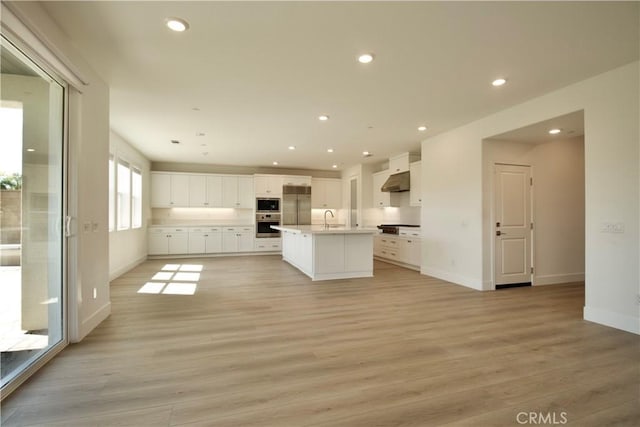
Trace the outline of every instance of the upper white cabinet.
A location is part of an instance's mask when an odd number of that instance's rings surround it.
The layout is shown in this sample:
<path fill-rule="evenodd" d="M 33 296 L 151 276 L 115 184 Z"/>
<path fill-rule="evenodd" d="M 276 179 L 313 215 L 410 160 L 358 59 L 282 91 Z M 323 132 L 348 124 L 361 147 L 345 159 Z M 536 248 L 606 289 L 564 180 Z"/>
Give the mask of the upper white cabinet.
<path fill-rule="evenodd" d="M 151 174 L 151 203 L 152 207 L 184 207 L 189 206 L 189 175 L 164 173 L 154 173 Z"/>
<path fill-rule="evenodd" d="M 416 206 L 418 207 L 422 205 L 421 180 L 421 161 L 410 163 L 410 206 Z"/>
<path fill-rule="evenodd" d="M 228 208 L 253 208 L 254 202 L 254 180 L 252 176 L 222 176 L 222 206 Z"/>
<path fill-rule="evenodd" d="M 390 192 L 383 192 L 380 190 L 382 186 L 388 178 L 390 174 L 388 170 L 384 170 L 373 174 L 373 207 L 387 207 L 396 206 L 397 198 L 392 198 Z"/>
<path fill-rule="evenodd" d="M 312 186 L 312 178 L 309 176 L 301 176 L 287 175 L 283 175 L 282 178 L 282 185 L 287 185 L 308 186 Z"/>
<path fill-rule="evenodd" d="M 222 207 L 222 176 L 196 175 L 191 175 L 189 178 L 189 207 Z"/>
<path fill-rule="evenodd" d="M 405 153 L 389 158 L 389 173 L 392 174 L 409 171 L 409 167 L 410 163 L 419 160 L 419 156 L 414 154 L 408 153 Z"/>
<path fill-rule="evenodd" d="M 282 193 L 283 177 L 280 175 L 261 175 L 258 174 L 254 175 L 255 195 L 262 197 L 281 197 Z"/>
<path fill-rule="evenodd" d="M 342 207 L 342 182 L 340 179 L 320 178 L 312 178 L 311 181 L 312 189 L 311 194 L 312 208 L 317 209 L 338 209 Z"/>

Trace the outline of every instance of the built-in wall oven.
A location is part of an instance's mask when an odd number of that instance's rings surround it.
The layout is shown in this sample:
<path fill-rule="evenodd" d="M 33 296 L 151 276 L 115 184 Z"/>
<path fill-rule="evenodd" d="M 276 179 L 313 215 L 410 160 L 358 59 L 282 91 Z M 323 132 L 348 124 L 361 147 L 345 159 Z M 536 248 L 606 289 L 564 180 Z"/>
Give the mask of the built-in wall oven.
<path fill-rule="evenodd" d="M 280 212 L 276 213 L 256 213 L 256 238 L 280 237 L 281 235 L 279 230 L 275 230 L 271 228 L 272 225 L 276 226 L 280 226 Z"/>

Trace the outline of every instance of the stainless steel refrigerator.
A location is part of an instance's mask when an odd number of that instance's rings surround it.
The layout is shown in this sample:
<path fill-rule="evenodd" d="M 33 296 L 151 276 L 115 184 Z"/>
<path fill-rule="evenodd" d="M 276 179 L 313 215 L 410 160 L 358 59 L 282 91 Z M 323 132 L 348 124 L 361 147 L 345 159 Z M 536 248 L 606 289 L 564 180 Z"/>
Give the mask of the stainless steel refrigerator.
<path fill-rule="evenodd" d="M 311 225 L 311 186 L 303 186 L 285 185 L 283 188 L 283 192 L 281 216 L 282 225 Z"/>

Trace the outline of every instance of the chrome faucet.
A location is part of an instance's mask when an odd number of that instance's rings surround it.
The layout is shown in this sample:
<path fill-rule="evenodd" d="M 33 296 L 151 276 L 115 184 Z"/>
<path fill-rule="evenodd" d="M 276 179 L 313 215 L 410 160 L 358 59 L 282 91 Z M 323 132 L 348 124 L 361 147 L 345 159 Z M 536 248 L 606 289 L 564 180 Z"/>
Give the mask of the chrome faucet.
<path fill-rule="evenodd" d="M 329 228 L 329 227 L 327 223 L 327 213 L 331 214 L 331 217 L 334 218 L 334 215 L 332 211 L 330 210 L 325 210 L 324 215 L 324 227 L 325 229 Z"/>

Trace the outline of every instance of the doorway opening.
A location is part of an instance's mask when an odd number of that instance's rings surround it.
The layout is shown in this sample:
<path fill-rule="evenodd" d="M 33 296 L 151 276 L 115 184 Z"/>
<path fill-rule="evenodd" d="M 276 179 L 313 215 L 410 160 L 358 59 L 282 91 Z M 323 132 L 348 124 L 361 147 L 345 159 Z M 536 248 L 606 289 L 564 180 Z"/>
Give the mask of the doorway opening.
<path fill-rule="evenodd" d="M 534 286 L 584 282 L 585 262 L 585 218 L 584 111 L 577 111 L 485 139 L 483 143 L 483 174 L 484 272 L 484 289 L 496 289 L 530 283 Z M 504 197 L 513 199 L 504 206 Z"/>

